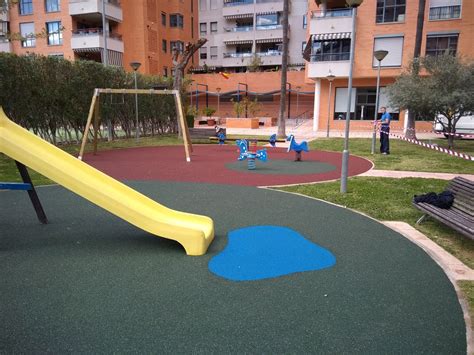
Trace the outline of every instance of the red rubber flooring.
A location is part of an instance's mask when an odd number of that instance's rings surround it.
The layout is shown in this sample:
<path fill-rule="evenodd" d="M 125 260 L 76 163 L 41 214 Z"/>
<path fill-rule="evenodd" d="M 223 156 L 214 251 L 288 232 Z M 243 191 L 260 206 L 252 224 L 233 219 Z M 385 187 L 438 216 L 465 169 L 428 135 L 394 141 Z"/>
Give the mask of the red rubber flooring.
<path fill-rule="evenodd" d="M 189 163 L 185 161 L 185 155 L 183 146 L 146 147 L 114 150 L 99 152 L 96 156 L 89 154 L 84 157 L 84 161 L 116 179 L 123 180 L 148 180 L 193 182 L 256 186 L 263 186 L 293 184 L 323 181 L 339 179 L 341 174 L 341 164 L 342 154 L 334 152 L 312 151 L 303 154 L 303 161 L 308 162 L 316 162 L 329 164 L 334 166 L 334 170 L 320 173 L 295 174 L 294 169 L 298 169 L 299 162 L 295 162 L 291 174 L 268 174 L 258 174 L 258 161 L 256 171 L 238 171 L 227 168 L 226 164 L 237 162 L 238 152 L 237 146 L 199 145 L 193 145 L 193 152 Z M 348 176 L 358 175 L 372 168 L 372 162 L 360 157 L 350 156 Z M 289 160 L 294 160 L 294 152 L 287 153 L 286 148 L 267 148 L 268 159 Z"/>

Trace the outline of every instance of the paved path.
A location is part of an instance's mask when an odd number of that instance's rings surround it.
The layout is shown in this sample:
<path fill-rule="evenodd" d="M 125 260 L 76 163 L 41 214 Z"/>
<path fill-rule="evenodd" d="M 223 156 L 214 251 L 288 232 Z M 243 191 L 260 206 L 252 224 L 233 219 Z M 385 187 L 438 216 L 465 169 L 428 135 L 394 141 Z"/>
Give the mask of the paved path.
<path fill-rule="evenodd" d="M 422 178 L 432 178 L 446 180 L 450 180 L 457 176 L 461 176 L 467 179 L 474 181 L 474 174 L 462 174 L 444 173 L 424 172 L 404 171 L 378 170 L 372 169 L 368 171 L 359 175 L 360 176 L 382 177 L 401 178 L 411 177 Z"/>

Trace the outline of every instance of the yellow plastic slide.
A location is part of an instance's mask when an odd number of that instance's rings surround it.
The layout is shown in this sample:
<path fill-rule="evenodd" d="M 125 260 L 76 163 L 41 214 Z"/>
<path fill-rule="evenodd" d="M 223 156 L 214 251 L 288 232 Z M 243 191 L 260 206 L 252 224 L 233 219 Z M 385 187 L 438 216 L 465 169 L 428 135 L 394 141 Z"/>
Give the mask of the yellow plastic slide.
<path fill-rule="evenodd" d="M 0 107 L 0 152 L 20 162 L 77 194 L 132 224 L 155 235 L 177 241 L 184 247 L 188 255 L 203 255 L 214 238 L 214 227 L 212 219 L 208 217 L 181 212 L 167 208 L 92 167 L 57 148 L 9 120 Z"/>

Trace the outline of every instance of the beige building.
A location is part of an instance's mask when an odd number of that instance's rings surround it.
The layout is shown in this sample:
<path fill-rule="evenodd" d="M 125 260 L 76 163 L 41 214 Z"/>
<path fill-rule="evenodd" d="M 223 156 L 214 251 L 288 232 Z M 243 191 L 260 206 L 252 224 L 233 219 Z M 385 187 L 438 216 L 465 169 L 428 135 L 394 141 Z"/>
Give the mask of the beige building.
<path fill-rule="evenodd" d="M 273 69 L 282 65 L 282 46 L 283 32 L 281 22 L 283 7 L 283 0 L 199 0 L 199 35 L 209 40 L 201 49 L 199 55 L 199 65 L 217 69 L 222 68 L 227 71 L 232 72 L 245 71 L 256 55 L 259 59 L 258 64 L 265 69 Z M 304 68 L 304 61 L 302 57 L 302 48 L 305 46 L 308 0 L 291 0 L 290 4 L 289 23 L 289 65 L 298 68 Z"/>

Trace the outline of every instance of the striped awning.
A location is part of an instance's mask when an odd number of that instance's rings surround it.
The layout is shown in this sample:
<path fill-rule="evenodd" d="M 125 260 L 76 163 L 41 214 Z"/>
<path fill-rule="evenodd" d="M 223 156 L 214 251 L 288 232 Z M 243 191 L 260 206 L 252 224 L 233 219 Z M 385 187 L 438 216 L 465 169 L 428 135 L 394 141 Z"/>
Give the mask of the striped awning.
<path fill-rule="evenodd" d="M 73 51 L 79 53 L 88 53 L 101 52 L 102 50 L 102 48 L 96 47 L 91 47 L 89 48 L 73 48 Z"/>
<path fill-rule="evenodd" d="M 258 15 L 263 15 L 272 14 L 276 14 L 279 12 L 275 11 L 259 11 L 255 13 Z"/>
<path fill-rule="evenodd" d="M 333 40 L 346 39 L 350 39 L 351 37 L 351 33 L 349 32 L 344 32 L 340 33 L 333 33 L 317 34 L 313 35 L 313 40 L 316 41 Z"/>
<path fill-rule="evenodd" d="M 245 44 L 252 44 L 253 42 L 253 40 L 225 40 L 224 43 L 228 45 Z"/>
<path fill-rule="evenodd" d="M 281 38 L 266 38 L 264 39 L 258 39 L 257 38 L 256 43 L 280 43 L 284 40 Z"/>
<path fill-rule="evenodd" d="M 234 19 L 249 18 L 253 18 L 253 13 L 244 13 L 246 14 L 241 14 L 225 15 L 224 18 L 227 19 Z"/>

